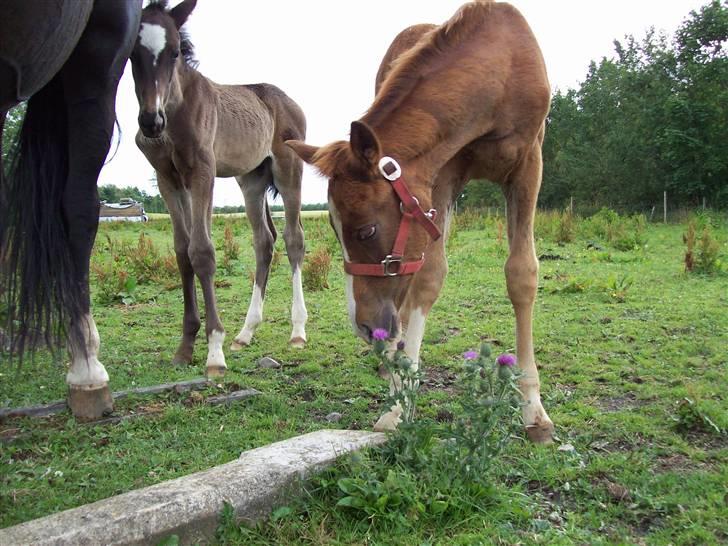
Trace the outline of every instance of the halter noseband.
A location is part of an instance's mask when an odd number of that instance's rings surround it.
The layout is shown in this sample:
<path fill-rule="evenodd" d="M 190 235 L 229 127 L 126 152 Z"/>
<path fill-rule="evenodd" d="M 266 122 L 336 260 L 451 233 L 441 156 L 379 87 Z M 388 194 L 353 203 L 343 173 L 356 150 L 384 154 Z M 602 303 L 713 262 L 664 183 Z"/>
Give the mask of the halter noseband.
<path fill-rule="evenodd" d="M 437 212 L 434 208 L 425 212 L 420 205 L 418 200 L 409 190 L 401 176 L 402 172 L 398 163 L 390 157 L 385 156 L 381 158 L 378 165 L 382 176 L 391 183 L 393 189 L 399 198 L 402 217 L 392 251 L 379 263 L 370 264 L 354 263 L 344 260 L 344 269 L 348 274 L 360 276 L 389 277 L 414 274 L 423 266 L 425 258 L 424 252 L 419 260 L 404 262 L 405 249 L 412 220 L 418 221 L 435 241 L 440 238 L 441 233 L 434 222 Z"/>

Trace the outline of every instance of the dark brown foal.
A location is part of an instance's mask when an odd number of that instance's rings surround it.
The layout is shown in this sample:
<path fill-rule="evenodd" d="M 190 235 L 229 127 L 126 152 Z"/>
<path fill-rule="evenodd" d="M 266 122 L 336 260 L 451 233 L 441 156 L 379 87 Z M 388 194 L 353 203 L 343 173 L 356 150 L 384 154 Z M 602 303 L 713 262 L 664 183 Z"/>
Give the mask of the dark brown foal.
<path fill-rule="evenodd" d="M 306 341 L 305 326 L 307 315 L 302 292 L 301 267 L 304 255 L 304 238 L 300 218 L 302 162 L 283 142 L 288 139 L 305 137 L 305 117 L 296 103 L 277 87 L 267 84 L 245 85 L 222 85 L 212 82 L 196 70 L 189 41 L 181 30 L 197 0 L 186 0 L 168 11 L 166 2 L 152 3 L 143 10 L 139 36 L 131 59 L 140 110 L 137 144 L 157 172 L 159 189 L 168 207 L 173 225 L 175 250 L 182 281 L 184 300 L 183 336 L 174 358 L 176 362 L 189 363 L 200 324 L 194 278 L 199 278 L 204 298 L 208 345 L 207 376 L 222 375 L 226 368 L 223 350 L 224 330 L 217 312 L 214 289 L 215 257 L 211 236 L 212 195 L 215 177 L 236 177 L 244 195 L 247 215 L 253 230 L 256 259 L 256 272 L 252 298 L 244 325 L 232 345 L 233 350 L 249 344 L 256 328 L 262 320 L 262 309 L 276 235 L 266 198 L 266 190 L 274 187 L 282 196 L 286 212 L 285 243 L 293 274 L 292 334 L 289 343 L 301 347 Z"/>

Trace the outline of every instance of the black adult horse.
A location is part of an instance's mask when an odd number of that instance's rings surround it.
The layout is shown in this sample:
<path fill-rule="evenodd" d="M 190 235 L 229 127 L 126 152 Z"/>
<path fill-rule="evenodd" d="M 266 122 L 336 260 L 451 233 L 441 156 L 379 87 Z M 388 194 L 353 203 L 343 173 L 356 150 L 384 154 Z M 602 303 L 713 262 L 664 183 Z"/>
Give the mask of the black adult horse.
<path fill-rule="evenodd" d="M 118 84 L 138 33 L 142 0 L 4 0 L 0 8 L 0 133 L 9 109 L 28 98 L 27 112 L 19 138 L 10 152 L 10 164 L 0 170 L 0 289 L 7 306 L 6 328 L 14 352 L 20 354 L 42 342 L 54 348 L 66 340 L 72 358 L 67 377 L 70 407 L 77 418 L 94 419 L 113 409 L 106 370 L 98 360 L 99 336 L 90 311 L 88 277 L 90 255 L 98 224 L 99 199 L 95 184 L 109 149 L 115 120 L 115 101 Z"/>

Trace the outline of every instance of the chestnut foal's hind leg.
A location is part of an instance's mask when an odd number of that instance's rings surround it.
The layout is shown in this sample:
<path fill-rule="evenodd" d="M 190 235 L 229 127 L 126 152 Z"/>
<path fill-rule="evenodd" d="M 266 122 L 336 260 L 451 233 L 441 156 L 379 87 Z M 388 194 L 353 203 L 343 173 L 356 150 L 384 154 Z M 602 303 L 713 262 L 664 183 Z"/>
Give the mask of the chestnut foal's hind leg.
<path fill-rule="evenodd" d="M 304 347 L 307 340 L 305 328 L 308 317 L 304 299 L 302 284 L 302 267 L 305 251 L 304 233 L 300 217 L 301 196 L 302 162 L 288 146 L 284 146 L 276 155 L 273 165 L 273 175 L 284 202 L 285 218 L 284 240 L 292 273 L 292 305 L 291 309 L 292 331 L 289 343 L 293 347 L 300 348 Z"/>
<path fill-rule="evenodd" d="M 275 228 L 270 219 L 270 213 L 266 199 L 266 193 L 271 174 L 270 169 L 270 160 L 268 159 L 252 173 L 236 178 L 243 193 L 247 215 L 252 230 L 256 261 L 256 270 L 251 299 L 242 329 L 234 339 L 231 345 L 231 350 L 239 350 L 244 346 L 249 345 L 257 328 L 263 319 L 263 306 L 276 236 Z"/>
<path fill-rule="evenodd" d="M 518 167 L 511 176 L 504 190 L 508 207 L 508 235 L 510 251 L 505 267 L 508 294 L 514 308 L 516 320 L 516 348 L 518 365 L 523 375 L 520 381 L 520 387 L 526 404 L 523 409 L 523 417 L 526 430 L 531 440 L 537 443 L 548 443 L 552 441 L 554 425 L 543 408 L 540 397 L 540 382 L 535 360 L 532 335 L 532 317 L 537 288 L 538 262 L 535 251 L 533 231 L 534 216 L 541 177 L 542 164 L 540 143 L 536 142 Z"/>

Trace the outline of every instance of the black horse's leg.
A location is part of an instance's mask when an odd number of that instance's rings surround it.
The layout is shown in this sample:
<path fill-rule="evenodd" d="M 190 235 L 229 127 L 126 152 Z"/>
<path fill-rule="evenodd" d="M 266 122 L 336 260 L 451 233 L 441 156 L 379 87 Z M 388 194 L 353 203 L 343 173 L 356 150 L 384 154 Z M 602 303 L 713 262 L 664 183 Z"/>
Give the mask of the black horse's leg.
<path fill-rule="evenodd" d="M 67 107 L 69 148 L 68 178 L 63 197 L 62 208 L 68 232 L 69 249 L 74 266 L 76 284 L 81 305 L 81 316 L 71 317 L 74 326 L 83 332 L 84 344 L 72 337 L 69 346 L 72 361 L 67 376 L 69 387 L 69 404 L 75 416 L 82 419 L 95 419 L 113 409 L 106 370 L 98 359 L 100 340 L 90 309 L 89 282 L 89 261 L 98 225 L 99 202 L 97 188 L 97 179 L 110 145 L 115 119 L 115 102 L 117 87 L 139 28 L 140 2 L 119 2 L 108 0 L 101 0 L 96 3 L 87 27 L 76 49 L 60 73 Z"/>

